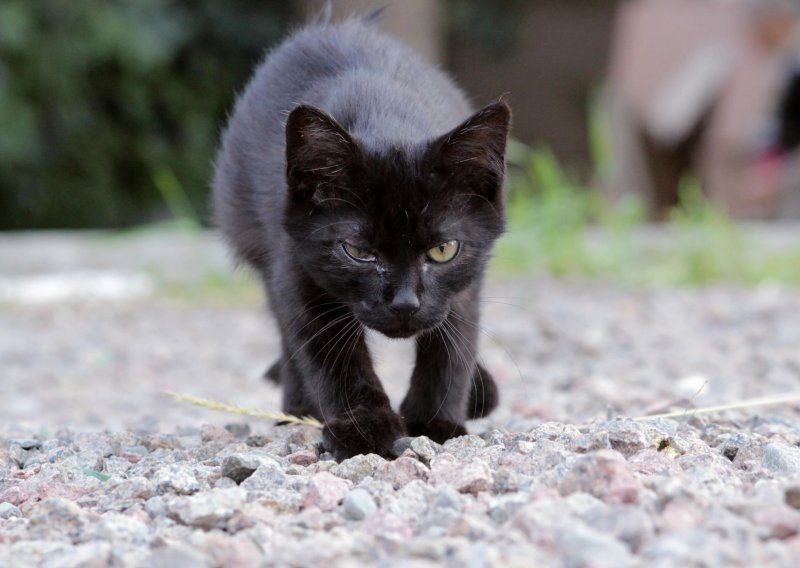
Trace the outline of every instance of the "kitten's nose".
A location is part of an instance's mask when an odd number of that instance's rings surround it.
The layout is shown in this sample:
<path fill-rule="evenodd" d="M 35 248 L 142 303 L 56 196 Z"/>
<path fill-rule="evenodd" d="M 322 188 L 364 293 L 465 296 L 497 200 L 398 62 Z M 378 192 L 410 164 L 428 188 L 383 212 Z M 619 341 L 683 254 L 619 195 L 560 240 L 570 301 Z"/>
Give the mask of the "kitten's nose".
<path fill-rule="evenodd" d="M 411 287 L 402 287 L 396 291 L 394 297 L 389 305 L 389 308 L 396 313 L 402 315 L 409 316 L 419 310 L 420 306 L 419 298 Z"/>

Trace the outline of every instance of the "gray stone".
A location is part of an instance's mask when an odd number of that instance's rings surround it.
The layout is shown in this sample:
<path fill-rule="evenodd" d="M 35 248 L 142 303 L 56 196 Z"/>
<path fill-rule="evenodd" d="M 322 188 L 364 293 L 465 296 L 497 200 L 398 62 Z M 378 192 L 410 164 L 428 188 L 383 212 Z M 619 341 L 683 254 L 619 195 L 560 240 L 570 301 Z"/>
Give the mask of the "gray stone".
<path fill-rule="evenodd" d="M 320 439 L 319 431 L 309 427 L 295 427 L 286 440 L 286 444 L 288 449 L 287 453 L 294 453 L 303 450 L 314 451 Z"/>
<path fill-rule="evenodd" d="M 433 509 L 449 509 L 460 513 L 464 507 L 464 499 L 459 492 L 449 486 L 444 486 L 437 491 L 433 504 Z"/>
<path fill-rule="evenodd" d="M 567 528 L 557 533 L 557 543 L 566 566 L 586 566 L 616 568 L 634 565 L 634 560 L 626 546 L 612 536 L 603 533 L 586 527 L 575 526 Z"/>
<path fill-rule="evenodd" d="M 23 465 L 23 469 L 27 469 L 40 464 L 47 460 L 42 453 L 38 451 L 33 450 L 27 452 L 27 456 L 25 457 Z"/>
<path fill-rule="evenodd" d="M 486 441 L 479 436 L 475 435 L 466 435 L 455 438 L 452 438 L 446 441 L 443 447 L 445 451 L 454 455 L 460 458 L 468 458 L 473 456 L 479 450 L 486 446 Z"/>
<path fill-rule="evenodd" d="M 249 491 L 268 491 L 277 487 L 281 487 L 287 484 L 287 476 L 278 462 L 265 456 L 261 457 L 262 462 L 251 475 L 246 478 L 240 485 Z"/>
<path fill-rule="evenodd" d="M 613 449 L 628 457 L 640 450 L 652 445 L 652 441 L 648 439 L 645 423 L 635 421 L 628 419 L 620 419 L 605 423 L 606 430 L 608 434 L 610 444 Z"/>
<path fill-rule="evenodd" d="M 234 423 L 229 423 L 225 425 L 225 429 L 232 434 L 235 438 L 239 439 L 248 437 L 251 433 L 251 429 L 249 424 L 245 422 L 238 422 Z"/>
<path fill-rule="evenodd" d="M 515 493 L 493 497 L 489 502 L 488 516 L 494 521 L 501 524 L 506 522 L 513 517 L 515 513 L 530 501 L 530 496 L 524 493 Z"/>
<path fill-rule="evenodd" d="M 120 547 L 144 547 L 148 545 L 149 540 L 148 536 L 149 530 L 147 525 L 140 520 L 131 516 L 117 513 L 105 513 L 97 526 L 94 538 L 98 540 L 106 541 L 112 543 L 115 548 Z"/>
<path fill-rule="evenodd" d="M 20 517 L 21 513 L 20 509 L 12 504 L 7 502 L 2 502 L 4 503 L 0 503 L 0 519 L 9 519 L 13 517 Z"/>
<path fill-rule="evenodd" d="M 145 446 L 141 445 L 132 445 L 121 448 L 120 453 L 120 457 L 132 463 L 137 463 L 144 457 L 148 454 L 148 450 Z"/>
<path fill-rule="evenodd" d="M 241 511 L 246 499 L 246 492 L 240 487 L 221 489 L 215 488 L 205 492 L 189 496 L 176 497 L 169 502 L 167 506 L 170 516 L 184 524 L 208 530 L 215 528 L 224 528 L 225 525 L 237 511 Z"/>
<path fill-rule="evenodd" d="M 74 442 L 78 449 L 82 453 L 91 453 L 103 457 L 107 457 L 114 454 L 114 440 L 111 435 L 100 432 L 81 432 L 76 434 Z"/>
<path fill-rule="evenodd" d="M 771 443 L 766 446 L 762 460 L 762 466 L 768 470 L 778 474 L 792 474 L 800 472 L 800 448 L 790 446 L 777 442 Z"/>
<path fill-rule="evenodd" d="M 374 476 L 376 468 L 387 461 L 375 454 L 368 454 L 366 455 L 358 455 L 343 461 L 332 468 L 330 472 L 338 477 L 349 480 L 355 484 L 359 484 L 364 478 Z"/>
<path fill-rule="evenodd" d="M 190 546 L 182 543 L 171 543 L 167 546 L 153 549 L 143 562 L 140 565 L 144 567 L 151 568 L 199 567 L 208 565 L 204 555 Z"/>
<path fill-rule="evenodd" d="M 18 468 L 22 468 L 27 460 L 29 456 L 29 452 L 18 445 L 15 444 L 10 446 L 8 451 L 8 455 L 10 459 Z"/>
<path fill-rule="evenodd" d="M 141 476 L 136 476 L 122 481 L 114 488 L 112 494 L 115 499 L 123 500 L 138 499 L 148 499 L 154 495 L 155 489 L 153 482 L 146 478 Z"/>
<path fill-rule="evenodd" d="M 70 568 L 74 567 L 89 568 L 99 568 L 112 565 L 112 548 L 109 543 L 96 541 L 74 544 L 67 542 L 51 541 L 41 540 L 22 541 L 14 544 L 8 556 L 14 560 L 8 566 L 18 567 L 37 566 L 46 566 L 50 568 Z"/>
<path fill-rule="evenodd" d="M 411 444 L 414 438 L 410 437 L 402 437 L 395 440 L 392 447 L 392 455 L 399 456 L 403 454 L 406 450 L 411 448 Z"/>
<path fill-rule="evenodd" d="M 442 449 L 440 445 L 435 443 L 425 436 L 418 436 L 420 437 L 413 438 L 410 444 L 410 448 L 419 458 L 419 459 L 428 466 L 435 455 Z"/>
<path fill-rule="evenodd" d="M 70 500 L 62 498 L 49 498 L 37 504 L 27 516 L 30 520 L 29 531 L 29 536 L 33 538 L 55 539 L 62 539 L 77 543 L 82 540 L 91 524 L 91 518 L 76 504 Z"/>
<path fill-rule="evenodd" d="M 370 493 L 360 488 L 355 488 L 347 493 L 342 502 L 345 519 L 357 521 L 363 520 L 368 515 L 378 510 L 374 500 Z"/>
<path fill-rule="evenodd" d="M 267 462 L 269 458 L 249 453 L 247 454 L 241 454 L 237 453 L 226 457 L 222 460 L 221 471 L 222 475 L 231 479 L 239 484 L 252 475 L 257 470 L 259 466 Z"/>
<path fill-rule="evenodd" d="M 154 496 L 148 499 L 147 499 L 144 505 L 145 510 L 152 520 L 153 519 L 160 518 L 165 516 L 167 511 L 166 503 L 164 497 L 160 496 Z"/>
<path fill-rule="evenodd" d="M 15 438 L 9 440 L 9 446 L 16 445 L 25 450 L 38 449 L 42 448 L 42 443 L 40 440 L 29 438 Z"/>
<path fill-rule="evenodd" d="M 162 494 L 170 492 L 186 495 L 195 493 L 200 490 L 200 485 L 194 473 L 192 466 L 187 464 L 170 464 L 157 471 L 154 477 L 154 481 L 157 493 Z"/>

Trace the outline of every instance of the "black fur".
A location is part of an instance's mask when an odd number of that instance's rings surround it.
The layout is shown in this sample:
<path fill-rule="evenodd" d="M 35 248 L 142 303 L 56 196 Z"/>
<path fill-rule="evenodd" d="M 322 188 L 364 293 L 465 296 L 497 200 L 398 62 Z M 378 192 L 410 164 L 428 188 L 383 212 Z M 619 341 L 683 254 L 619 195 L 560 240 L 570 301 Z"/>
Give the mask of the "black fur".
<path fill-rule="evenodd" d="M 497 389 L 489 373 L 476 363 L 479 290 L 493 244 L 504 228 L 502 185 L 510 109 L 499 101 L 474 114 L 462 93 L 445 75 L 421 61 L 411 50 L 384 36 L 362 20 L 350 19 L 337 24 L 317 23 L 300 30 L 266 58 L 239 99 L 224 135 L 217 161 L 214 188 L 216 219 L 239 257 L 254 267 L 263 278 L 269 302 L 282 334 L 283 354 L 265 375 L 284 386 L 283 410 L 298 415 L 312 415 L 325 422 L 324 445 L 339 459 L 367 451 L 387 456 L 397 436 L 426 434 L 438 442 L 465 433 L 464 420 L 487 415 L 497 404 Z M 398 414 L 394 412 L 373 368 L 363 333 L 365 325 L 392 337 L 416 337 L 417 357 L 409 391 Z M 460 243 L 459 253 L 448 263 L 436 264 L 425 255 L 430 248 L 454 239 Z M 374 254 L 375 261 L 360 262 L 346 253 L 344 243 Z"/>

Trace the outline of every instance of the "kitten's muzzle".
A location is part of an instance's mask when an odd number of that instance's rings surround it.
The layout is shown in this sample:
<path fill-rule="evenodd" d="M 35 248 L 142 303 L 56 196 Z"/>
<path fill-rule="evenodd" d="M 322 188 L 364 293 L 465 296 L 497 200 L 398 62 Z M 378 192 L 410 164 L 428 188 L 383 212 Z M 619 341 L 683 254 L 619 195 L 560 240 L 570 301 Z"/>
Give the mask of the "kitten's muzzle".
<path fill-rule="evenodd" d="M 401 319 L 406 321 L 420 309 L 420 302 L 418 297 L 414 290 L 410 287 L 401 287 L 395 294 L 392 300 L 388 305 L 389 309 Z"/>

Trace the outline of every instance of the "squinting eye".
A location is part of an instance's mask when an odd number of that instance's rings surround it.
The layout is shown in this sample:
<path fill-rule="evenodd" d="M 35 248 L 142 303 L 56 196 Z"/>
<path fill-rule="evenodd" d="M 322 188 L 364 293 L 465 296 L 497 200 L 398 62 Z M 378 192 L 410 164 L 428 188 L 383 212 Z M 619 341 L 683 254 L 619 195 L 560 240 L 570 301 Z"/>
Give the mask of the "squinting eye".
<path fill-rule="evenodd" d="M 458 241 L 452 240 L 438 245 L 428 250 L 427 255 L 429 259 L 437 263 L 445 263 L 453 259 L 457 254 L 459 252 L 460 246 Z"/>
<path fill-rule="evenodd" d="M 377 259 L 374 254 L 366 250 L 357 247 L 346 242 L 343 244 L 343 248 L 347 255 L 353 259 L 360 262 L 373 262 Z"/>

